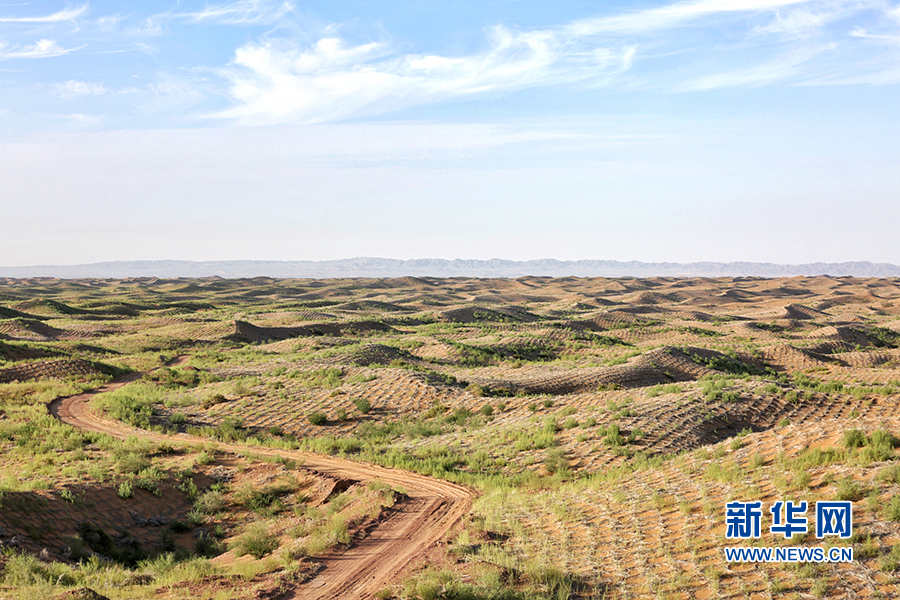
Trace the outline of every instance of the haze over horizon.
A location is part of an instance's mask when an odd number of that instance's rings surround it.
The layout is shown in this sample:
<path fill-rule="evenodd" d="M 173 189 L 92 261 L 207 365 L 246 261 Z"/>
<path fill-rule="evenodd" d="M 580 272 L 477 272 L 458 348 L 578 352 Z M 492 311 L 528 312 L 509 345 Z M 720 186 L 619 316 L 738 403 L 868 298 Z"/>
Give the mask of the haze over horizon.
<path fill-rule="evenodd" d="M 429 277 L 437 278 L 456 277 L 495 278 L 540 277 L 731 277 L 772 278 L 802 276 L 855 277 L 900 277 L 900 266 L 888 263 L 859 262 L 790 264 L 742 262 L 705 262 L 685 263 L 595 260 L 561 261 L 548 258 L 528 261 L 424 258 L 405 260 L 371 257 L 358 257 L 350 259 L 315 261 L 177 261 L 173 260 L 139 261 L 116 261 L 75 265 L 51 265 L 12 267 L 0 265 L 0 278 L 28 279 L 38 277 L 69 279 L 164 278 L 189 278 L 220 277 L 228 279 L 264 277 L 294 279 Z"/>
<path fill-rule="evenodd" d="M 864 0 L 691 0 L 603 5 L 568 0 L 550 5 L 529 0 L 445 3 L 316 1 L 300 4 L 270 0 L 69 3 L 54 1 L 0 5 L 0 213 L 0 265 L 9 267 L 139 260 L 333 260 L 350 256 L 457 257 L 576 260 L 590 258 L 646 262 L 899 263 L 900 119 L 900 3 Z"/>

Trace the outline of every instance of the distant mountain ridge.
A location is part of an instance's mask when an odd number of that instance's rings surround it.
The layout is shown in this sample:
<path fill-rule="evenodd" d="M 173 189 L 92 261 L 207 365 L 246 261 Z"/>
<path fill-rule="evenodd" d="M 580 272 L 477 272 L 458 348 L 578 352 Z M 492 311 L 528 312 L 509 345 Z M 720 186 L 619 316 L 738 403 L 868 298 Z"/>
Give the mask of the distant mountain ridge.
<path fill-rule="evenodd" d="M 823 275 L 870 277 L 900 277 L 900 266 L 887 263 L 860 262 L 785 264 L 748 262 L 699 262 L 689 263 L 594 260 L 563 261 L 554 259 L 519 261 L 496 259 L 396 259 L 360 257 L 348 259 L 317 261 L 270 261 L 248 260 L 222 261 L 190 261 L 168 260 L 146 261 L 117 261 L 77 265 L 13 267 L 0 267 L 0 277 L 17 278 L 48 277 L 62 278 L 197 277 L 219 276 L 225 278 L 240 278 L 264 276 L 279 278 L 386 277 L 417 276 L 466 277 L 576 276 L 580 277 L 601 276 L 609 277 L 690 276 L 714 277 L 738 276 L 779 277 Z"/>

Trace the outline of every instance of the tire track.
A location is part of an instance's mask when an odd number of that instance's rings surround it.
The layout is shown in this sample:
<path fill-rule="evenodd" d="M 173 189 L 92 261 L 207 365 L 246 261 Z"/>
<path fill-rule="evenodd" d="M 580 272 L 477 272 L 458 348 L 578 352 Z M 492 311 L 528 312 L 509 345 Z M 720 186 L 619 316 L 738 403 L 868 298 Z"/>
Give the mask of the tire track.
<path fill-rule="evenodd" d="M 319 600 L 368 598 L 391 582 L 405 566 L 444 536 L 470 509 L 475 494 L 466 487 L 411 472 L 305 452 L 275 450 L 265 447 L 220 443 L 218 448 L 235 452 L 249 450 L 264 456 L 281 456 L 301 461 L 300 467 L 328 477 L 366 482 L 378 480 L 394 487 L 401 487 L 411 499 L 362 539 L 340 554 L 330 554 L 323 560 L 325 568 L 313 579 L 299 586 L 283 598 Z M 160 442 L 203 443 L 209 439 L 183 434 L 168 436 L 130 427 L 120 422 L 102 418 L 90 410 L 90 400 L 96 394 L 113 391 L 140 379 L 142 373 L 125 375 L 88 392 L 54 400 L 48 407 L 50 414 L 65 423 L 82 430 L 107 434 L 122 439 L 134 435 Z M 186 361 L 186 357 L 180 357 L 170 364 L 176 365 Z"/>

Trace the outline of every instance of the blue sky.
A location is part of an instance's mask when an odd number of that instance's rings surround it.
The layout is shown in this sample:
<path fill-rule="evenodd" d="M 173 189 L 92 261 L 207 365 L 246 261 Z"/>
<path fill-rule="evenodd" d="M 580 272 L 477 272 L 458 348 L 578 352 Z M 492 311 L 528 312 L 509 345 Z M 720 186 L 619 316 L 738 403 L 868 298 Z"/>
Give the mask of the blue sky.
<path fill-rule="evenodd" d="M 504 1 L 456 2 L 347 1 L 119 2 L 0 2 L 0 211 L 4 216 L 0 263 L 7 266 L 141 259 L 330 259 L 356 256 L 529 259 L 546 257 L 659 261 L 738 260 L 783 262 L 866 260 L 900 263 L 900 125 L 900 4 L 895 0 L 697 0 L 625 3 Z"/>

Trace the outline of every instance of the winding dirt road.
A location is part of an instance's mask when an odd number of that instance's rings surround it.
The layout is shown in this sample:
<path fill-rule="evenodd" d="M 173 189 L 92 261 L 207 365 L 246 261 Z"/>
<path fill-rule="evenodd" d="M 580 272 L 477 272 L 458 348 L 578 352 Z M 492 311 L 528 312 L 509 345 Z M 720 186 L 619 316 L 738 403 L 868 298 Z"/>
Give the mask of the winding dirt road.
<path fill-rule="evenodd" d="M 351 479 L 364 482 L 379 480 L 389 485 L 403 488 L 410 498 L 399 509 L 361 540 L 339 555 L 324 560 L 325 567 L 315 578 L 299 586 L 290 597 L 298 599 L 355 599 L 372 598 L 375 593 L 390 583 L 404 566 L 446 535 L 452 526 L 469 511 L 474 494 L 466 487 L 414 473 L 305 452 L 275 450 L 264 447 L 219 443 L 220 449 L 234 451 L 252 451 L 260 455 L 281 456 L 302 461 L 302 467 L 332 478 Z M 92 391 L 54 400 L 49 406 L 50 413 L 63 422 L 83 430 L 104 433 L 123 439 L 130 435 L 136 435 L 160 442 L 202 443 L 210 440 L 184 434 L 168 436 L 130 427 L 120 422 L 101 418 L 90 410 L 90 400 L 95 394 L 112 391 L 139 379 L 141 373 L 121 377 Z"/>

